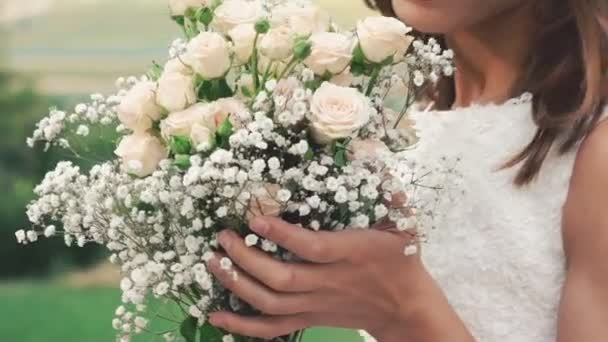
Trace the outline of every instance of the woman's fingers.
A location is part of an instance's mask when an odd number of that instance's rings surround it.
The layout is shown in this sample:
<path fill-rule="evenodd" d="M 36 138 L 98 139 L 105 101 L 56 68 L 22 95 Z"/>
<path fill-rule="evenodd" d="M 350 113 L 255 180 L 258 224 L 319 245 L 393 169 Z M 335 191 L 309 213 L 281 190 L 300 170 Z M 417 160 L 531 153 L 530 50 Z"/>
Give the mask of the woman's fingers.
<path fill-rule="evenodd" d="M 229 229 L 220 234 L 219 239 L 220 243 L 232 261 L 247 273 L 269 287 L 277 291 L 284 292 L 306 292 L 316 290 L 322 287 L 326 280 L 322 269 L 316 265 L 308 264 L 283 263 L 273 258 L 256 248 L 246 246 L 242 238 Z"/>
<path fill-rule="evenodd" d="M 315 295 L 305 294 L 290 294 L 278 293 L 258 282 L 245 273 L 241 272 L 233 267 L 232 269 L 227 271 L 221 268 L 219 260 L 217 257 L 209 261 L 209 268 L 221 284 L 240 298 L 257 309 L 267 314 L 274 315 L 287 315 L 305 312 L 313 310 L 323 300 L 316 300 Z"/>
<path fill-rule="evenodd" d="M 274 217 L 257 217 L 251 220 L 250 225 L 251 229 L 258 234 L 290 251 L 302 258 L 309 261 L 319 263 L 331 263 L 343 260 L 352 252 L 353 245 L 351 239 L 342 238 L 331 232 L 316 232 L 293 225 Z"/>
<path fill-rule="evenodd" d="M 309 314 L 299 314 L 288 316 L 273 316 L 245 317 L 227 312 L 218 312 L 210 315 L 209 318 L 210 323 L 215 326 L 235 334 L 259 338 L 266 340 L 270 340 L 280 336 L 288 335 L 296 331 L 305 329 L 313 325 Z"/>
<path fill-rule="evenodd" d="M 268 340 L 281 336 L 287 335 L 299 330 L 302 330 L 314 326 L 318 326 L 322 325 L 327 326 L 347 328 L 356 328 L 353 322 L 363 320 L 348 314 L 338 314 L 330 312 L 314 313 L 304 313 L 286 316 L 268 316 L 246 317 L 228 312 L 216 312 L 209 315 L 210 324 L 236 334 L 260 338 Z"/>
<path fill-rule="evenodd" d="M 387 254 L 394 255 L 395 251 L 402 251 L 405 245 L 411 241 L 414 235 L 410 232 L 399 232 L 390 225 L 383 231 L 372 229 L 365 229 L 361 230 L 349 229 L 337 232 L 320 231 L 316 232 L 293 225 L 277 218 L 269 217 L 257 217 L 250 222 L 251 229 L 260 235 L 276 243 L 306 260 L 317 263 L 329 264 L 344 261 L 358 264 L 372 258 L 382 256 Z"/>

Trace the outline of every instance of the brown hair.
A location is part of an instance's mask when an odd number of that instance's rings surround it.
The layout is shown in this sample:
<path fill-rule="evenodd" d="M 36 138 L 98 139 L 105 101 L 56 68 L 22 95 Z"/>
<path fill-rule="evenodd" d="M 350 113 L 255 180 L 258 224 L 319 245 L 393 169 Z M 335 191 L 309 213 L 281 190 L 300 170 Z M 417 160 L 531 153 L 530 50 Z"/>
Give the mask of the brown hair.
<path fill-rule="evenodd" d="M 525 91 L 533 93 L 533 118 L 538 128 L 533 139 L 524 149 L 505 164 L 505 168 L 521 165 L 514 182 L 520 186 L 530 183 L 538 174 L 552 146 L 557 144 L 561 154 L 570 151 L 587 136 L 596 125 L 602 114 L 606 100 L 604 71 L 608 57 L 608 44 L 605 33 L 608 23 L 605 16 L 606 0 L 543 0 L 539 2 L 543 30 L 538 32 L 534 49 L 530 54 L 528 67 L 513 90 L 513 97 Z M 390 0 L 364 0 L 369 7 L 379 10 L 386 16 L 396 16 Z M 449 106 L 454 96 L 454 82 L 450 82 L 447 91 L 442 87 L 438 103 Z"/>

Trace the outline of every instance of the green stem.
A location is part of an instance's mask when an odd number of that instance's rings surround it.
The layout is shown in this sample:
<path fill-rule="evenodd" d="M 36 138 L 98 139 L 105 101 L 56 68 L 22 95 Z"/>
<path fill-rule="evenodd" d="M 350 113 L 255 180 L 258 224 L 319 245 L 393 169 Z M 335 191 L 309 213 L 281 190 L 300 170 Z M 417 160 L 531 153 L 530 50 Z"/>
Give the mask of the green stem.
<path fill-rule="evenodd" d="M 252 65 L 252 73 L 254 84 L 254 92 L 257 94 L 260 85 L 259 81 L 258 60 L 258 52 L 257 45 L 259 37 L 259 33 L 256 33 L 256 35 L 254 39 L 253 51 L 251 59 Z"/>
<path fill-rule="evenodd" d="M 278 78 L 278 80 L 282 79 L 286 74 L 288 74 L 295 65 L 297 63 L 298 59 L 294 56 L 293 55 L 291 59 L 288 63 L 285 68 L 281 73 Z"/>
<path fill-rule="evenodd" d="M 366 96 L 370 96 L 376 83 L 380 74 L 381 68 L 381 66 L 375 66 L 371 76 L 370 75 L 370 79 L 366 93 Z"/>

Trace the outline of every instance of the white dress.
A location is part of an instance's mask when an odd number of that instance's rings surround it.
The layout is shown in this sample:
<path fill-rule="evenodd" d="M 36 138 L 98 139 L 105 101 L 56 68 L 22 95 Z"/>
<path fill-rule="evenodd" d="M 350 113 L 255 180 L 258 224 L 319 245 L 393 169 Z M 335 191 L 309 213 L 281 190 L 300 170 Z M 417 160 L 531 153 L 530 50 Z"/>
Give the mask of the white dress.
<path fill-rule="evenodd" d="M 445 157 L 449 159 L 461 158 L 453 166 L 461 175 L 462 189 L 448 201 L 442 201 L 435 210 L 444 214 L 432 221 L 436 228 L 427 233 L 429 238 L 422 251 L 424 263 L 444 291 L 451 304 L 479 342 L 556 342 L 558 306 L 565 277 L 565 258 L 561 231 L 562 210 L 568 191 L 576 155 L 575 151 L 563 156 L 553 152 L 547 159 L 537 180 L 527 187 L 519 188 L 513 185 L 516 169 L 498 170 L 500 166 L 529 143 L 534 135 L 536 127 L 532 120 L 530 99 L 528 95 L 501 105 L 476 106 L 448 111 L 416 113 L 414 119 L 420 140 L 413 152 L 419 164 L 434 165 Z"/>

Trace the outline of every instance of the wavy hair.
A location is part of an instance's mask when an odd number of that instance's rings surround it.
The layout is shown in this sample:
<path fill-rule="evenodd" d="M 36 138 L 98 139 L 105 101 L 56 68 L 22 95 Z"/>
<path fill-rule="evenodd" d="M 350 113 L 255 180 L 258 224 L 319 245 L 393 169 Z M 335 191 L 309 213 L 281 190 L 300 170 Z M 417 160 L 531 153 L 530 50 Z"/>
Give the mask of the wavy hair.
<path fill-rule="evenodd" d="M 603 113 L 606 102 L 606 63 L 608 59 L 608 42 L 606 34 L 608 27 L 606 13 L 608 1 L 604 0 L 540 0 L 538 10 L 541 30 L 536 34 L 534 48 L 529 54 L 528 66 L 512 90 L 512 97 L 527 91 L 533 94 L 533 119 L 537 126 L 536 134 L 527 146 L 504 165 L 504 168 L 520 167 L 513 183 L 520 186 L 530 183 L 537 177 L 551 149 L 556 145 L 561 155 L 571 151 L 590 133 L 597 124 Z M 444 81 L 436 91 L 438 106 L 449 107 L 454 100 L 454 83 Z M 368 6 L 379 11 L 388 16 L 396 16 L 390 0 L 364 0 Z"/>

